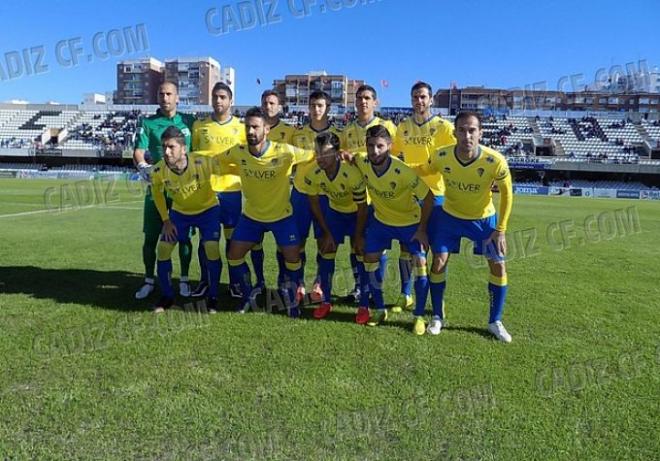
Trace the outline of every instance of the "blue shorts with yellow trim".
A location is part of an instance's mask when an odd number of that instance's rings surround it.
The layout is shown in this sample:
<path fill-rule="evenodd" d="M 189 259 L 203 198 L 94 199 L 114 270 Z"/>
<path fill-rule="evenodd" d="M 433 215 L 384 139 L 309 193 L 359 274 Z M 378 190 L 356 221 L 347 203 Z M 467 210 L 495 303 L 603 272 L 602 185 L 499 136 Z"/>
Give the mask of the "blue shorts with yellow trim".
<path fill-rule="evenodd" d="M 177 232 L 177 240 L 180 242 L 188 242 L 190 239 L 190 232 L 195 227 L 200 229 L 201 241 L 218 241 L 220 238 L 220 230 L 218 225 L 220 212 L 220 207 L 216 205 L 201 213 L 193 215 L 189 215 L 178 212 L 174 210 L 169 211 L 170 220 L 175 225 Z M 165 240 L 163 235 L 160 240 Z"/>
<path fill-rule="evenodd" d="M 423 256 L 424 252 L 422 251 L 420 243 L 412 238 L 418 227 L 418 224 L 406 226 L 393 226 L 382 223 L 374 216 L 370 216 L 366 231 L 365 253 L 380 253 L 386 249 L 390 249 L 392 240 L 397 240 L 401 244 L 406 246 L 411 255 Z"/>
<path fill-rule="evenodd" d="M 330 229 L 333 239 L 337 245 L 343 243 L 346 237 L 352 238 L 355 234 L 357 219 L 357 212 L 345 213 L 340 212 L 328 207 L 328 208 L 324 216 L 326 220 L 326 223 Z"/>
<path fill-rule="evenodd" d="M 270 231 L 274 235 L 277 245 L 281 247 L 301 244 L 295 220 L 292 216 L 273 222 L 263 222 L 254 220 L 243 214 L 240 217 L 233 233 L 232 240 L 257 243 L 261 242 L 265 233 Z"/>
<path fill-rule="evenodd" d="M 293 211 L 293 215 L 295 219 L 298 230 L 299 236 L 302 239 L 308 239 L 310 227 L 313 223 L 314 232 L 314 236 L 317 240 L 322 234 L 322 230 L 315 219 L 313 217 L 308 195 L 299 191 L 293 186 L 291 193 L 291 197 L 290 199 Z M 319 199 L 322 213 L 323 211 L 324 215 L 329 207 L 329 201 L 326 195 L 319 195 Z"/>
<path fill-rule="evenodd" d="M 487 245 L 486 244 L 492 233 L 496 230 L 497 218 L 496 214 L 490 216 L 485 218 L 474 220 L 468 220 L 455 217 L 446 212 L 443 208 L 437 214 L 437 220 L 435 224 L 435 233 L 430 237 L 432 250 L 435 254 L 444 253 L 460 253 L 460 238 L 466 238 L 474 242 L 474 254 L 479 255 L 483 255 L 490 260 L 495 261 L 504 261 L 505 257 L 497 252 L 496 246 L 492 242 Z"/>
<path fill-rule="evenodd" d="M 242 191 L 231 191 L 229 192 L 218 192 L 217 194 L 220 204 L 221 209 L 220 218 L 220 223 L 226 228 L 232 229 L 235 228 L 241 215 L 242 207 Z"/>

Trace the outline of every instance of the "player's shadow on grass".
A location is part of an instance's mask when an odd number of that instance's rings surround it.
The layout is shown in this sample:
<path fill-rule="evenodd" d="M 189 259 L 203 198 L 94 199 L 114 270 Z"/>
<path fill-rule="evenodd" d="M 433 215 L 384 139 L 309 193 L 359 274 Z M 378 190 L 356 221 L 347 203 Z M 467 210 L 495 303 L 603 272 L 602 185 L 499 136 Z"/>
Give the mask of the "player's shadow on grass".
<path fill-rule="evenodd" d="M 43 268 L 31 266 L 0 266 L 0 293 L 27 295 L 37 299 L 51 300 L 56 303 L 62 304 L 67 303 L 87 305 L 100 308 L 122 311 L 150 311 L 159 298 L 158 288 L 145 300 L 136 300 L 133 295 L 143 282 L 143 275 L 122 271 L 101 271 L 89 269 L 61 269 Z M 190 298 L 177 297 L 176 304 L 180 306 L 188 302 Z M 229 302 L 230 298 L 225 299 L 221 296 L 220 303 Z M 174 287 L 178 289 L 178 280 L 173 280 Z M 226 289 L 221 286 L 220 293 L 225 293 Z"/>

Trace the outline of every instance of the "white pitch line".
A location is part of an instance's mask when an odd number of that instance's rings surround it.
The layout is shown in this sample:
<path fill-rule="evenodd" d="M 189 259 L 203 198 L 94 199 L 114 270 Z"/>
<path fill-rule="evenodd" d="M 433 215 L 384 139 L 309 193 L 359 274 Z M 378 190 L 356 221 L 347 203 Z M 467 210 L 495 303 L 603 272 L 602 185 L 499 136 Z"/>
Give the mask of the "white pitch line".
<path fill-rule="evenodd" d="M 109 206 L 93 205 L 89 205 L 81 207 L 73 208 L 66 208 L 62 210 L 56 209 L 46 209 L 31 211 L 13 213 L 0 215 L 0 219 L 5 218 L 17 217 L 38 214 L 46 213 L 57 214 L 68 211 L 75 211 L 92 208 L 107 209 L 121 209 L 136 210 L 140 210 L 140 208 L 130 207 Z M 140 202 L 123 202 L 126 203 L 142 203 Z"/>

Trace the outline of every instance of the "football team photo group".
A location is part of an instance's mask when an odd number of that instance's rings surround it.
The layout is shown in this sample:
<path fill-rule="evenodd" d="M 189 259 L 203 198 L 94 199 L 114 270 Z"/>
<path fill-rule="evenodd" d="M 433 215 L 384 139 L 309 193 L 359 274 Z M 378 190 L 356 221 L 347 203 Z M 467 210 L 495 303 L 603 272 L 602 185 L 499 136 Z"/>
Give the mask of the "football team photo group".
<path fill-rule="evenodd" d="M 356 323 L 376 326 L 387 320 L 388 314 L 383 294 L 383 274 L 393 242 L 398 242 L 401 289 L 392 311 L 412 310 L 415 335 L 440 334 L 445 308 L 444 299 L 449 255 L 460 251 L 461 237 L 473 241 L 475 253 L 488 259 L 489 275 L 484 305 L 488 310 L 488 331 L 501 341 L 512 342 L 502 322 L 507 286 L 505 233 L 512 206 L 512 182 L 505 157 L 498 152 L 481 144 L 482 118 L 478 112 L 460 112 L 453 123 L 431 113 L 432 87 L 421 80 L 413 85 L 410 92 L 413 114 L 396 125 L 375 115 L 378 101 L 377 90 L 366 84 L 356 89 L 356 119 L 340 131 L 329 121 L 330 96 L 321 90 L 309 94 L 310 122 L 302 127 L 291 127 L 279 119 L 282 107 L 277 93 L 269 89 L 262 94 L 260 106 L 247 110 L 243 122 L 232 114 L 233 94 L 228 85 L 218 82 L 212 89 L 213 115 L 199 121 L 177 111 L 178 89 L 171 81 L 159 85 L 159 112 L 141 121 L 134 157 L 137 168 L 150 185 L 144 207 L 144 285 L 134 294 L 138 300 L 148 297 L 156 288 L 155 270 L 161 295 L 153 310 L 160 314 L 175 305 L 171 256 L 178 242 L 181 267 L 179 294 L 183 297 L 206 297 L 208 313 L 216 313 L 221 307 L 217 298 L 224 255 L 232 294 L 241 299 L 234 312 L 245 313 L 251 309 L 257 292 L 265 289 L 263 236 L 271 231 L 277 244 L 278 287 L 290 318 L 300 317 L 305 293 L 306 240 L 311 236 L 317 241 L 317 273 L 312 291 L 320 303 L 313 311 L 314 319 L 323 319 L 332 311 L 332 288 L 337 247 L 347 242 L 350 246 L 350 261 L 355 278 Z M 198 256 L 202 278 L 193 290 L 188 277 L 193 251 L 191 240 L 193 228 L 199 233 Z M 498 212 L 493 204 L 493 188 L 500 193 Z M 433 311 L 429 321 L 425 318 L 428 298 Z M 252 271 L 245 259 L 250 254 Z"/>
<path fill-rule="evenodd" d="M 102 2 L 32 0 L 0 4 L 0 319 L 0 461 L 500 461 L 660 461 L 660 92 L 659 1 L 653 0 L 570 2 L 395 0 L 216 0 L 196 2 Z"/>

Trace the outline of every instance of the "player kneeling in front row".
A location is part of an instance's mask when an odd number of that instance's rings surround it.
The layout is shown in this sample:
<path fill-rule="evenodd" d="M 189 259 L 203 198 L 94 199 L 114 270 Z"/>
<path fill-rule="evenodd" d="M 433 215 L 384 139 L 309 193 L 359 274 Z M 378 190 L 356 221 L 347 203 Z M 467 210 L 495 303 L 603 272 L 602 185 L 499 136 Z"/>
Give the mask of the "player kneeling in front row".
<path fill-rule="evenodd" d="M 386 127 L 378 125 L 368 129 L 366 135 L 367 155 L 358 157 L 356 163 L 366 181 L 374 212 L 366 227 L 366 236 L 362 237 L 366 225 L 364 215 L 358 221 L 356 235 L 356 253 L 364 255 L 364 264 L 376 310 L 368 321 L 368 325 L 375 326 L 387 319 L 387 313 L 384 303 L 382 287 L 383 282 L 379 266 L 379 261 L 384 250 L 390 248 L 392 239 L 407 247 L 413 259 L 413 270 L 415 274 L 414 290 L 416 296 L 414 313 L 415 317 L 414 333 L 423 334 L 426 326 L 423 317 L 429 288 L 428 283 L 425 252 L 420 243 L 426 241 L 426 222 L 420 223 L 421 211 L 418 201 L 423 199 L 425 208 L 433 209 L 433 196 L 428 187 L 416 174 L 413 170 L 400 160 L 391 156 L 392 138 Z M 365 298 L 360 300 L 361 308 L 366 309 L 368 305 Z"/>
<path fill-rule="evenodd" d="M 368 211 L 366 203 L 366 189 L 362 174 L 356 166 L 339 159 L 340 140 L 336 133 L 328 131 L 317 135 L 315 140 L 316 152 L 316 163 L 309 168 L 304 178 L 304 186 L 310 203 L 311 211 L 323 232 L 318 241 L 320 254 L 319 267 L 319 275 L 323 302 L 314 310 L 314 318 L 321 319 L 326 317 L 332 309 L 331 301 L 332 281 L 335 269 L 335 259 L 337 247 L 348 236 L 354 245 L 359 215 L 365 222 Z M 369 317 L 368 309 L 358 310 L 356 322 L 362 324 L 367 322 Z M 364 267 L 362 261 L 357 261 L 358 280 L 364 281 Z M 320 201 L 320 193 L 328 198 L 329 206 L 324 214 Z M 361 288 L 361 294 L 368 291 Z"/>
<path fill-rule="evenodd" d="M 429 158 L 429 169 L 442 173 L 445 185 L 445 200 L 434 224 L 436 231 L 431 236 L 431 247 L 434 255 L 430 275 L 430 288 L 434 316 L 428 332 L 435 335 L 441 332 L 443 318 L 442 305 L 446 281 L 446 267 L 450 253 L 459 253 L 461 237 L 471 239 L 475 245 L 474 254 L 482 254 L 487 258 L 490 271 L 488 288 L 490 299 L 489 331 L 501 341 L 511 342 L 511 337 L 501 322 L 507 289 L 507 275 L 504 261 L 506 250 L 505 233 L 512 206 L 512 180 L 506 160 L 499 152 L 479 144 L 482 134 L 481 117 L 477 112 L 461 112 L 455 118 L 455 132 L 456 142 L 440 149 Z M 491 189 L 493 183 L 497 184 L 500 193 L 499 216 L 495 212 Z M 431 214 L 431 208 L 423 210 L 423 220 Z"/>
<path fill-rule="evenodd" d="M 163 295 L 153 311 L 159 314 L 174 305 L 174 294 L 171 282 L 172 263 L 171 255 L 177 242 L 181 243 L 187 240 L 192 227 L 199 228 L 208 263 L 208 269 L 210 285 L 207 307 L 209 313 L 217 313 L 217 301 L 220 270 L 219 234 L 218 224 L 220 211 L 219 203 L 210 181 L 211 174 L 220 174 L 220 169 L 216 161 L 211 157 L 187 152 L 184 134 L 177 127 L 168 127 L 161 136 L 164 158 L 155 165 L 152 174 L 152 183 L 155 204 L 163 222 L 161 238 L 157 246 L 157 272 Z M 172 207 L 169 213 L 166 205 L 164 191 L 173 199 Z"/>

